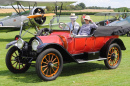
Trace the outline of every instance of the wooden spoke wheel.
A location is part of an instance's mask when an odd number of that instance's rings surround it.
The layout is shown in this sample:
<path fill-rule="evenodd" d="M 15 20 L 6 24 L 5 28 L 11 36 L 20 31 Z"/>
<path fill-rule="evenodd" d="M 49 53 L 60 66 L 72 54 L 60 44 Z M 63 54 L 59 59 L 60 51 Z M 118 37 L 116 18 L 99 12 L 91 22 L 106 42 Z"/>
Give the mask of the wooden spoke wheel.
<path fill-rule="evenodd" d="M 10 48 L 10 49 L 7 54 L 6 57 L 6 65 L 9 70 L 14 73 L 23 73 L 27 71 L 29 69 L 30 65 L 29 63 L 24 64 L 26 63 L 22 63 L 22 60 L 20 56 L 20 52 L 18 48 L 14 46 L 15 47 Z"/>
<path fill-rule="evenodd" d="M 36 70 L 39 77 L 44 80 L 48 81 L 53 80 L 57 78 L 61 72 L 63 67 L 63 60 L 61 55 L 60 52 L 55 49 L 51 49 L 53 48 L 49 49 L 48 49 L 42 52 L 38 57 L 36 63 Z"/>
<path fill-rule="evenodd" d="M 114 69 L 118 67 L 120 63 L 121 59 L 121 50 L 118 44 L 114 43 L 115 44 L 111 44 L 108 51 L 107 60 L 104 61 L 107 68 L 112 69 Z"/>

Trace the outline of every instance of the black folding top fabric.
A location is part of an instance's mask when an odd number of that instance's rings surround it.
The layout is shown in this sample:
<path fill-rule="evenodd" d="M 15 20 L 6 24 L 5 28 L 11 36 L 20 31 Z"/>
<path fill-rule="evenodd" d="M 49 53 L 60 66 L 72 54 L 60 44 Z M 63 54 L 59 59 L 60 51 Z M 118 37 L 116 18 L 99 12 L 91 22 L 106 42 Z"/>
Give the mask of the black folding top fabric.
<path fill-rule="evenodd" d="M 128 32 L 130 31 L 130 26 L 99 26 L 96 30 L 94 34 L 95 37 L 100 36 L 105 36 L 118 35 L 124 35 Z"/>
<path fill-rule="evenodd" d="M 130 32 L 130 26 L 121 26 L 121 29 L 119 30 L 115 30 L 113 31 L 113 35 L 124 35 L 129 32 Z"/>

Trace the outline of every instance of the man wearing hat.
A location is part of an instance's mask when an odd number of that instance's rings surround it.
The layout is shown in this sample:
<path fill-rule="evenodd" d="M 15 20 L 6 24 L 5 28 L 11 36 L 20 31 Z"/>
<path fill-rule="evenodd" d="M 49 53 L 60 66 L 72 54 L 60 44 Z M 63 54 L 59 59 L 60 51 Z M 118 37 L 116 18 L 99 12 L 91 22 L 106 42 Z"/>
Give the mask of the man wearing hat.
<path fill-rule="evenodd" d="M 71 13 L 70 18 L 71 20 L 72 21 L 66 24 L 68 25 L 74 34 L 76 34 L 80 26 L 76 21 L 77 17 L 76 15 L 75 17 L 75 13 Z M 69 28 L 65 28 L 68 29 L 69 29 Z"/>
<path fill-rule="evenodd" d="M 93 28 L 97 28 L 98 26 L 94 23 L 90 17 L 91 16 L 86 15 L 84 18 L 85 24 L 83 24 L 78 34 L 79 35 L 90 35 L 91 29 Z M 91 21 L 92 24 L 90 24 Z"/>

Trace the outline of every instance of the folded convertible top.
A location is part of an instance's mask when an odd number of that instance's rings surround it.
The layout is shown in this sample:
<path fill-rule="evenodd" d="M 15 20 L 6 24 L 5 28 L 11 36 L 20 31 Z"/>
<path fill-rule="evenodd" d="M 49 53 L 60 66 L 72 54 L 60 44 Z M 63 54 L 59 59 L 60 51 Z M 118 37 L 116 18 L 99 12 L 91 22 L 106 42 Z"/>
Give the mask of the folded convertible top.
<path fill-rule="evenodd" d="M 129 32 L 130 32 L 130 26 L 99 26 L 96 30 L 94 34 L 95 37 L 101 36 L 105 36 L 118 35 L 124 35 Z"/>

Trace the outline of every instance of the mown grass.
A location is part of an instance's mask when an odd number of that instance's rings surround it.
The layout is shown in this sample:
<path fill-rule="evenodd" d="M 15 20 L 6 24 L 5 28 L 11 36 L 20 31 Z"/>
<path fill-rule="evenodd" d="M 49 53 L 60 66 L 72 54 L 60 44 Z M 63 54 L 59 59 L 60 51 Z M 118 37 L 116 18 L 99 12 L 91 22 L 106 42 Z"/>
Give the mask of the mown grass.
<path fill-rule="evenodd" d="M 37 75 L 35 69 L 35 67 L 30 67 L 30 68 L 26 73 L 20 74 L 14 74 L 9 71 L 6 66 L 5 61 L 6 54 L 8 50 L 5 49 L 7 43 L 8 43 L 13 40 L 14 40 L 15 35 L 18 35 L 19 31 L 14 31 L 16 32 L 0 33 L 0 86 L 129 86 L 130 84 L 130 63 L 130 43 L 130 38 L 125 36 L 121 36 L 120 39 L 122 39 L 127 49 L 126 51 L 122 51 L 122 60 L 118 68 L 117 69 L 109 70 L 106 68 L 103 61 L 87 62 L 89 63 L 82 64 L 72 63 L 64 64 L 63 70 L 61 74 L 56 80 L 47 82 L 46 81 L 42 81 Z M 104 17 L 99 17 L 91 16 L 94 21 L 96 22 L 104 19 Z M 28 34 L 27 33 L 24 37 L 25 40 L 29 40 L 30 37 L 32 37 L 32 35 Z M 79 22 L 81 25 L 80 20 L 80 16 L 79 19 L 76 21 Z M 33 28 L 31 31 L 33 32 Z"/>

